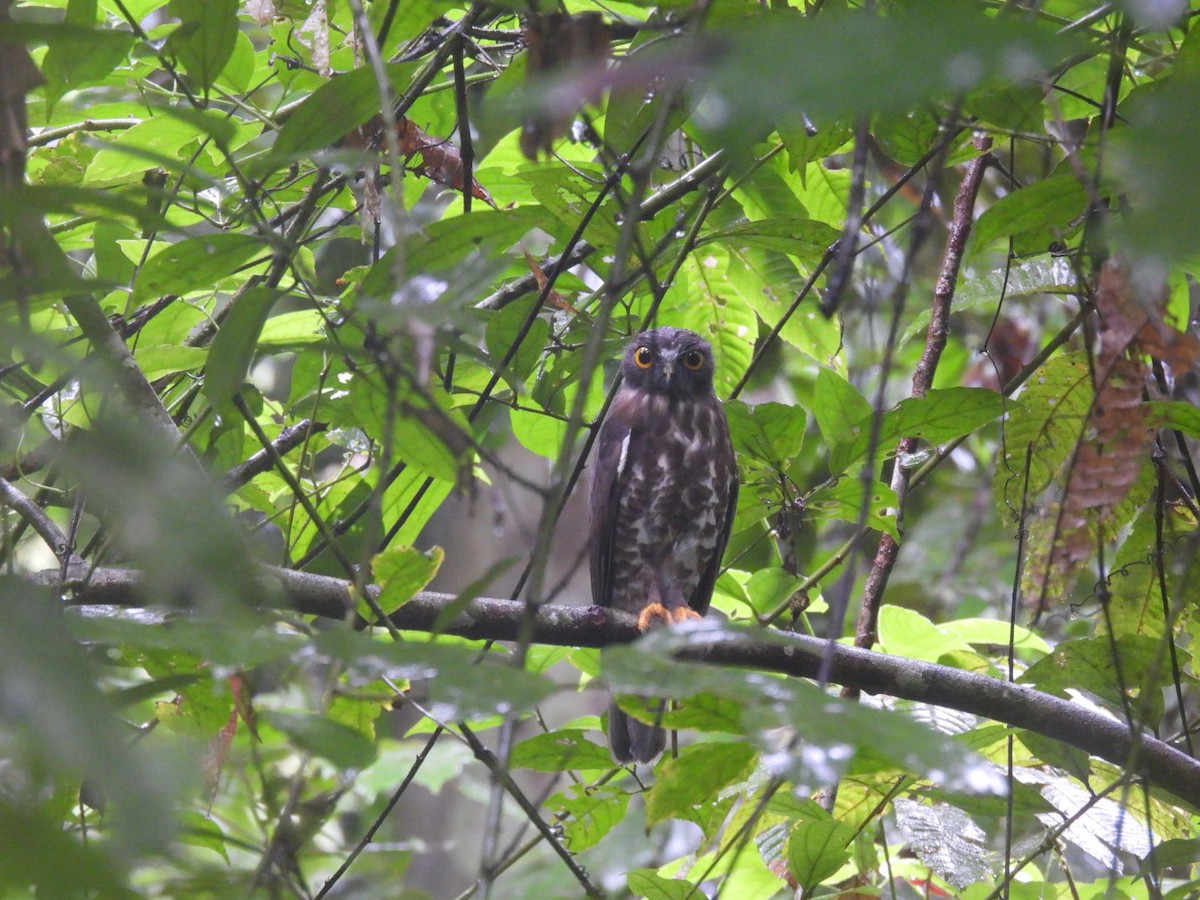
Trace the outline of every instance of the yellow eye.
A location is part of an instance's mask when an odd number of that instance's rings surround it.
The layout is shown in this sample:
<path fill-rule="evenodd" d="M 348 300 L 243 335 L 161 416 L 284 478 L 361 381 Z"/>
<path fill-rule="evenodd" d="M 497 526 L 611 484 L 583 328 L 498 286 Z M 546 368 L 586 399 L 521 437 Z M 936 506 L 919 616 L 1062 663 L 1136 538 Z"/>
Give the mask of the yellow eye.
<path fill-rule="evenodd" d="M 684 355 L 683 360 L 685 366 L 689 369 L 695 371 L 701 369 L 704 363 L 704 355 L 702 351 L 698 350 L 691 350 Z"/>
<path fill-rule="evenodd" d="M 655 357 L 654 352 L 649 348 L 645 346 L 641 346 L 635 352 L 633 358 L 636 365 L 641 369 L 649 369 L 653 364 Z"/>

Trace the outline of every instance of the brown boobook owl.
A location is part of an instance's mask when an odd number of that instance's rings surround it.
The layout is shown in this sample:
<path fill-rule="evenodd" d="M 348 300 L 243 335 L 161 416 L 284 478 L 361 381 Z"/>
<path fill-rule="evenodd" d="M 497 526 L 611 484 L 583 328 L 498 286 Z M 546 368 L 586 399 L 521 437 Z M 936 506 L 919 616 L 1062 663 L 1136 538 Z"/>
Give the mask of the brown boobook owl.
<path fill-rule="evenodd" d="M 644 632 L 656 622 L 676 622 L 706 614 L 733 520 L 737 495 L 737 468 L 725 414 L 713 388 L 714 364 L 710 345 L 693 331 L 664 327 L 638 335 L 626 349 L 622 369 L 623 382 L 610 407 L 599 434 L 591 499 L 591 579 L 594 604 L 633 613 Z M 607 735 L 612 753 L 617 762 L 650 762 L 665 749 L 664 729 L 632 719 L 611 703 Z"/>

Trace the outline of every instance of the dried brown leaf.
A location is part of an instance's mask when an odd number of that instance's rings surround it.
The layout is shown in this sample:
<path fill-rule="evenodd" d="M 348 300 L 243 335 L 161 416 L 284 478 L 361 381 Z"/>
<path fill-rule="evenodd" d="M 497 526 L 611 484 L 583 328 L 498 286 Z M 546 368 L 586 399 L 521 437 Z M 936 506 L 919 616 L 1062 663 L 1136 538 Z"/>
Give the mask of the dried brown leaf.
<path fill-rule="evenodd" d="M 416 174 L 459 191 L 464 191 L 465 171 L 459 146 L 451 141 L 431 136 L 410 119 L 402 116 L 396 122 L 396 134 L 399 153 L 408 160 L 418 156 L 420 160 L 411 170 Z M 383 143 L 384 125 L 381 116 L 377 115 L 348 135 L 342 144 L 370 152 L 378 152 Z M 472 177 L 470 195 L 497 209 L 495 201 L 478 180 Z"/>
<path fill-rule="evenodd" d="M 527 251 L 523 251 L 528 266 L 536 282 L 539 292 L 544 291 L 549 281 L 548 277 L 539 264 Z M 570 312 L 576 316 L 580 315 L 579 311 L 563 298 L 557 290 L 551 289 L 546 296 L 546 303 L 556 308 Z"/>

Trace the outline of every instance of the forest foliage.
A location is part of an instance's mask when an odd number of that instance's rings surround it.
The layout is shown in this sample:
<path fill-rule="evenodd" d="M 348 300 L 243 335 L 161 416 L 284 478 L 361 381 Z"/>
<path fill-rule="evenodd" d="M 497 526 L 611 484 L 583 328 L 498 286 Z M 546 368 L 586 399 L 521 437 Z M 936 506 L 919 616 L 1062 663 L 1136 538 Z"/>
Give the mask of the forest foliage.
<path fill-rule="evenodd" d="M 1197 593 L 1197 339 L 1192 325 L 1200 258 L 1200 43 L 1195 0 L 883 0 L 527 2 L 523 0 L 0 0 L 0 740 L 0 896 L 599 896 L 1190 897 L 1200 888 L 1200 764 L 1195 760 Z M 623 345 L 640 330 L 666 324 L 694 329 L 713 344 L 743 488 L 709 619 L 633 641 L 629 623 L 592 609 L 583 571 L 586 467 Z M 664 698 L 677 739 L 655 767 L 615 768 L 601 734 L 605 690 L 633 715 L 652 719 Z"/>

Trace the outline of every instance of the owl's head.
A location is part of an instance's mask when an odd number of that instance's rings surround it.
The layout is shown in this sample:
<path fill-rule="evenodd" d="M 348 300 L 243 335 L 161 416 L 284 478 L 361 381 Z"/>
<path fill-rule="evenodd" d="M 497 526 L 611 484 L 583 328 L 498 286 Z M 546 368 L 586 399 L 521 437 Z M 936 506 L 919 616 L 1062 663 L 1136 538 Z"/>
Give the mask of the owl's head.
<path fill-rule="evenodd" d="M 627 347 L 623 363 L 624 384 L 654 394 L 668 395 L 677 399 L 709 397 L 713 389 L 714 363 L 710 344 L 693 331 L 669 327 L 662 327 L 638 335 Z"/>

